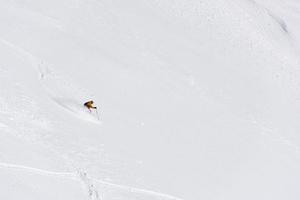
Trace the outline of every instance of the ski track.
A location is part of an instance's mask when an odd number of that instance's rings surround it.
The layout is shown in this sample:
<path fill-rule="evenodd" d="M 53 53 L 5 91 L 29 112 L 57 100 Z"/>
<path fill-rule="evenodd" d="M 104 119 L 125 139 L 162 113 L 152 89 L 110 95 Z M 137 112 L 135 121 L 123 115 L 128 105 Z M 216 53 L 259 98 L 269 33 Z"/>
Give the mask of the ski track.
<path fill-rule="evenodd" d="M 50 88 L 48 84 L 43 84 L 45 90 L 48 94 L 50 98 L 60 106 L 69 112 L 70 112 L 82 120 L 83 120 L 98 124 L 102 124 L 102 123 L 98 118 L 98 116 L 93 116 L 80 107 L 81 104 L 74 100 L 72 100 L 61 97 L 61 95 L 72 90 L 72 88 L 69 88 L 71 84 L 64 81 L 57 80 L 57 77 L 55 77 L 55 73 L 52 69 L 50 69 L 48 65 L 43 61 L 39 59 L 35 56 L 29 52 L 18 46 L 2 38 L 0 38 L 0 42 L 4 44 L 10 48 L 16 51 L 18 54 L 23 55 L 28 59 L 33 67 L 38 71 L 41 82 L 45 80 L 45 76 L 49 74 L 53 76 L 54 75 L 54 80 L 47 81 L 50 83 Z M 62 91 L 58 90 L 57 84 L 60 87 L 65 86 L 63 87 L 68 87 L 67 89 Z M 75 94 L 73 94 L 75 99 L 78 99 Z M 57 92 L 53 94 L 53 90 Z M 51 84 L 53 88 L 51 88 Z M 87 96 L 89 95 L 84 95 Z"/>
<path fill-rule="evenodd" d="M 76 101 L 71 99 L 62 98 L 58 98 L 52 97 L 52 100 L 55 102 L 67 111 L 75 116 L 80 119 L 91 122 L 96 124 L 100 124 L 101 125 L 102 123 L 99 118 L 97 111 L 95 112 L 89 112 L 83 105 Z"/>
<path fill-rule="evenodd" d="M 42 169 L 33 167 L 2 162 L 0 162 L 0 168 L 22 171 L 29 173 L 31 173 L 45 176 L 49 176 L 59 178 L 69 179 L 76 180 L 82 183 L 86 189 L 90 199 L 92 200 L 96 200 L 100 199 L 100 197 L 99 193 L 100 193 L 95 186 L 94 183 L 99 183 L 104 185 L 113 187 L 114 189 L 118 189 L 127 191 L 131 193 L 135 193 L 140 194 L 155 196 L 158 198 L 163 198 L 171 200 L 184 200 L 182 199 L 174 196 L 148 190 L 129 186 L 116 184 L 101 180 L 88 177 L 87 173 L 79 170 L 77 172 L 59 172 Z"/>
<path fill-rule="evenodd" d="M 89 199 L 94 200 L 98 200 L 100 199 L 98 190 L 96 188 L 93 183 L 93 180 L 90 178 L 88 176 L 86 172 L 78 171 L 78 176 L 79 174 L 80 179 L 87 191 L 89 198 Z"/>
<path fill-rule="evenodd" d="M 39 63 L 41 63 L 41 60 L 40 60 L 29 52 L 18 46 L 2 38 L 0 38 L 0 42 L 4 44 L 10 48 L 14 50 L 18 53 L 22 55 L 25 55 L 26 59 L 27 57 L 29 61 L 30 61 L 33 66 L 38 67 Z"/>
<path fill-rule="evenodd" d="M 70 177 L 74 178 L 74 173 L 68 172 L 58 172 L 50 171 L 42 169 L 31 167 L 20 165 L 13 164 L 9 163 L 5 163 L 1 162 L 0 164 L 0 168 L 12 169 L 13 170 L 25 171 L 31 173 L 39 174 L 40 175 L 53 176 L 62 178 L 70 178 Z"/>
<path fill-rule="evenodd" d="M 155 196 L 158 198 L 174 200 L 182 200 L 180 198 L 165 194 L 144 189 L 136 188 L 124 185 L 115 184 L 105 181 L 92 178 L 89 178 L 86 172 L 78 171 L 77 173 L 71 172 L 58 172 L 52 171 L 31 167 L 26 166 L 0 162 L 0 168 L 4 168 L 14 170 L 24 171 L 45 176 L 50 176 L 59 178 L 63 178 L 77 180 L 81 182 L 87 191 L 90 200 L 99 200 L 100 198 L 99 192 L 93 183 L 97 183 L 112 187 L 115 189 L 124 190 L 131 193 L 148 195 Z M 33 55 L 29 52 L 18 46 L 0 37 L 0 42 L 12 49 L 13 49 L 18 53 L 25 56 L 35 68 L 39 71 L 41 79 L 43 79 L 45 75 L 41 67 L 44 62 Z M 73 108 L 67 108 L 69 111 L 74 112 Z M 94 120 L 84 118 L 86 120 L 95 122 L 95 118 Z M 57 102 L 59 106 L 66 107 Z M 97 121 L 98 124 L 102 122 Z M 2 126 L 3 128 L 6 126 Z M 1 129 L 1 123 L 0 126 Z"/>

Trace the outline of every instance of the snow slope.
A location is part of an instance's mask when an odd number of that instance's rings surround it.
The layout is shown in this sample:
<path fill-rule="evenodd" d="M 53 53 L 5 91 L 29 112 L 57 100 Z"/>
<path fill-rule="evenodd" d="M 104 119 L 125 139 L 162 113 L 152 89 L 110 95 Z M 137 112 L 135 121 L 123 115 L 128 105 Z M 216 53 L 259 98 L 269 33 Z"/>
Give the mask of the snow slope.
<path fill-rule="evenodd" d="M 49 1 L 27 0 L 1 1 L 0 12 L 0 182 L 0 199 L 104 199 L 168 200 L 183 199 L 187 200 L 210 199 L 271 199 L 299 199 L 300 195 L 298 188 L 300 178 L 299 95 L 300 78 L 299 73 L 299 31 L 300 3 L 294 0 L 281 1 L 257 0 L 210 1 L 206 0 L 166 0 L 160 1 L 132 0 L 128 1 L 114 0 L 55 0 Z M 94 100 L 98 109 L 100 120 L 95 112 L 89 113 L 81 104 L 90 99 Z"/>

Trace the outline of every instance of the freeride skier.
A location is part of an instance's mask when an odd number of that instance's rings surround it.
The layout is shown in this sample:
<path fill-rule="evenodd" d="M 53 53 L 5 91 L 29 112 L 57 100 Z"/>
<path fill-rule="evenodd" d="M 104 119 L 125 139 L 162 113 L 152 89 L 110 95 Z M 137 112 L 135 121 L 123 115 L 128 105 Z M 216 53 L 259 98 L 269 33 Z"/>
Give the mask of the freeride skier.
<path fill-rule="evenodd" d="M 84 106 L 88 108 L 91 113 L 91 109 L 97 109 L 97 107 L 93 106 L 93 102 L 94 103 L 91 99 L 91 101 L 89 101 L 85 103 L 84 102 Z"/>

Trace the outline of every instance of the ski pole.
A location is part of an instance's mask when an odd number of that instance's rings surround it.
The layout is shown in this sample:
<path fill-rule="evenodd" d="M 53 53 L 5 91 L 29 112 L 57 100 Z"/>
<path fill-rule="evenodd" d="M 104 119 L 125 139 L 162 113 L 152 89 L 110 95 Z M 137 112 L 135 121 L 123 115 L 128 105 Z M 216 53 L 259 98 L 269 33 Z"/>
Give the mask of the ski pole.
<path fill-rule="evenodd" d="M 99 117 L 97 109 L 96 108 L 96 112 L 98 120 L 100 120 Z"/>

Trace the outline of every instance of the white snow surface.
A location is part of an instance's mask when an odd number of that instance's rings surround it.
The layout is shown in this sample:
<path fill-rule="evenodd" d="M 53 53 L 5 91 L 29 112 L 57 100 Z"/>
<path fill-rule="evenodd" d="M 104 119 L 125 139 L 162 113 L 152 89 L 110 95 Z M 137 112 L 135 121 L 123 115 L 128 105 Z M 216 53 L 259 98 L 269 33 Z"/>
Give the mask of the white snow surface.
<path fill-rule="evenodd" d="M 300 2 L 296 0 L 151 0 L 0 0 L 0 200 L 198 200 L 300 200 L 300 65 L 299 61 L 300 33 Z M 94 110 L 90 113 L 82 104 L 92 99 L 98 108 L 98 116 Z"/>

